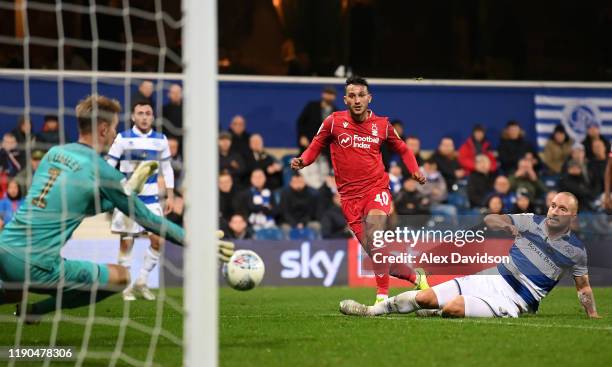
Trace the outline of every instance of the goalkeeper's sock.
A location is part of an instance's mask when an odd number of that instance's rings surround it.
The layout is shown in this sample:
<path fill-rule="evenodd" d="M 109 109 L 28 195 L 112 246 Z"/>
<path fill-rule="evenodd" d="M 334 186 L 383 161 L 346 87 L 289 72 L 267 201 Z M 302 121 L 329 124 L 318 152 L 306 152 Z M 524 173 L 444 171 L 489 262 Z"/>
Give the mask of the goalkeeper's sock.
<path fill-rule="evenodd" d="M 376 304 L 374 306 L 370 306 L 370 309 L 373 315 L 378 315 L 392 313 L 408 313 L 413 312 L 421 308 L 418 304 L 416 300 L 416 296 L 419 291 L 408 291 L 395 296 L 391 297 L 384 301 Z"/>
<path fill-rule="evenodd" d="M 136 284 L 147 284 L 148 277 L 150 273 L 155 267 L 159 263 L 160 252 L 156 250 L 151 247 L 149 247 L 147 252 L 145 256 L 144 264 L 140 271 Z"/>

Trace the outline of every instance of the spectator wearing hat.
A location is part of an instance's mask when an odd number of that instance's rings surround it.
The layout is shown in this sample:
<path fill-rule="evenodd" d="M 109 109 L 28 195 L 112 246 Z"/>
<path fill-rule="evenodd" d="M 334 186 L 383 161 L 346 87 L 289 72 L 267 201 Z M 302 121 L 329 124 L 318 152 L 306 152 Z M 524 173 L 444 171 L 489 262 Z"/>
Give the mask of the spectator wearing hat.
<path fill-rule="evenodd" d="M 15 180 L 18 185 L 21 193 L 25 198 L 31 185 L 32 179 L 41 161 L 45 154 L 45 152 L 37 149 L 32 152 L 29 167 L 26 167 L 19 172 L 15 177 Z"/>
<path fill-rule="evenodd" d="M 474 126 L 471 136 L 466 141 L 459 149 L 458 154 L 458 160 L 460 164 L 466 172 L 466 174 L 470 174 L 475 171 L 476 161 L 476 157 L 481 154 L 488 157 L 490 174 L 491 173 L 495 172 L 497 168 L 497 163 L 494 155 L 491 150 L 491 144 L 486 140 L 484 127 L 478 124 Z"/>
<path fill-rule="evenodd" d="M 37 145 L 44 149 L 48 149 L 53 146 L 60 144 L 59 121 L 58 116 L 54 115 L 45 115 L 44 120 L 43 127 L 41 132 L 37 134 Z"/>
<path fill-rule="evenodd" d="M 542 153 L 540 155 L 542 160 L 550 172 L 550 173 L 558 175 L 562 172 L 563 165 L 570 155 L 574 142 L 568 135 L 564 127 L 560 124 L 555 127 L 553 134 L 547 142 Z"/>
<path fill-rule="evenodd" d="M 242 182 L 242 178 L 247 172 L 244 160 L 240 154 L 231 151 L 232 141 L 232 135 L 225 131 L 222 131 L 219 135 L 218 139 L 219 149 L 219 172 L 228 172 L 232 177 L 235 184 Z"/>
<path fill-rule="evenodd" d="M 524 139 L 524 132 L 518 122 L 513 120 L 508 122 L 502 134 L 498 151 L 498 155 L 500 163 L 500 167 L 505 174 L 508 175 L 512 174 L 517 168 L 518 163 L 528 152 L 535 156 L 536 152 L 532 145 L 528 141 Z"/>

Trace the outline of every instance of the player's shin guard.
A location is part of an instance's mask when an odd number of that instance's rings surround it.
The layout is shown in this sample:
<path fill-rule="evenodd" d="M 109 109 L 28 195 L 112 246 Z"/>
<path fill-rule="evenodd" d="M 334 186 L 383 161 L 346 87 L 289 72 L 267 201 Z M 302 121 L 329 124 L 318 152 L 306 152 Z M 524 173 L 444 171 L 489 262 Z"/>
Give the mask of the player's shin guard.
<path fill-rule="evenodd" d="M 145 256 L 144 264 L 140 271 L 139 276 L 136 282 L 138 284 L 146 284 L 148 279 L 149 274 L 155 267 L 159 263 L 160 252 L 156 250 L 151 247 L 149 247 L 147 252 Z"/>

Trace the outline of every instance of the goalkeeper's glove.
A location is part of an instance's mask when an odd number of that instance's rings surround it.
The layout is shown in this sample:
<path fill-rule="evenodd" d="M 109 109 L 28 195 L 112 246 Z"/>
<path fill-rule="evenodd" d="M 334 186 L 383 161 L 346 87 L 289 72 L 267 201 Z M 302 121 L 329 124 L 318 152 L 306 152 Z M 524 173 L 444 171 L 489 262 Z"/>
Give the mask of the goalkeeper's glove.
<path fill-rule="evenodd" d="M 235 246 L 234 243 L 227 241 L 223 241 L 222 239 L 224 236 L 224 232 L 218 229 L 216 233 L 218 240 L 218 257 L 220 261 L 224 262 L 228 262 L 232 255 L 233 255 Z"/>
<path fill-rule="evenodd" d="M 141 192 L 148 178 L 155 173 L 159 166 L 156 161 L 149 161 L 140 164 L 135 170 L 129 180 L 125 183 L 124 187 L 128 193 L 128 194 L 132 192 L 136 194 Z"/>

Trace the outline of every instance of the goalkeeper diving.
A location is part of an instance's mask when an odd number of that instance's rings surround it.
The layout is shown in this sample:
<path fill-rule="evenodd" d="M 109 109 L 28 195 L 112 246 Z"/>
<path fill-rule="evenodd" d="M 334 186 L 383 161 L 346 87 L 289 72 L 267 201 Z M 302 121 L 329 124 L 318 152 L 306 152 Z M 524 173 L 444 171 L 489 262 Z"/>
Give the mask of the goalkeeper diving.
<path fill-rule="evenodd" d="M 81 222 L 87 217 L 117 209 L 126 214 L 132 213 L 134 220 L 149 231 L 180 245 L 184 245 L 184 230 L 179 226 L 151 212 L 136 194 L 150 175 L 157 169 L 157 163 L 153 162 L 141 165 L 129 181 L 118 171 L 107 164 L 100 155 L 115 139 L 119 113 L 121 109 L 119 102 L 100 95 L 91 95 L 81 101 L 76 108 L 79 133 L 78 142 L 54 147 L 43 158 L 33 178 L 31 187 L 26 198 L 13 219 L 0 234 L 0 304 L 17 303 L 17 316 L 24 317 L 26 322 L 36 322 L 43 315 L 54 311 L 58 308 L 75 308 L 88 305 L 94 300 L 98 302 L 124 289 L 130 282 L 129 271 L 124 266 L 113 264 L 98 264 L 87 261 L 63 259 L 60 253 L 61 249 Z M 28 305 L 23 311 L 20 303 L 25 292 L 49 294 L 48 298 Z M 219 259 L 226 262 L 233 253 L 233 243 L 219 241 Z M 220 239 L 223 235 L 220 230 L 217 235 Z"/>

